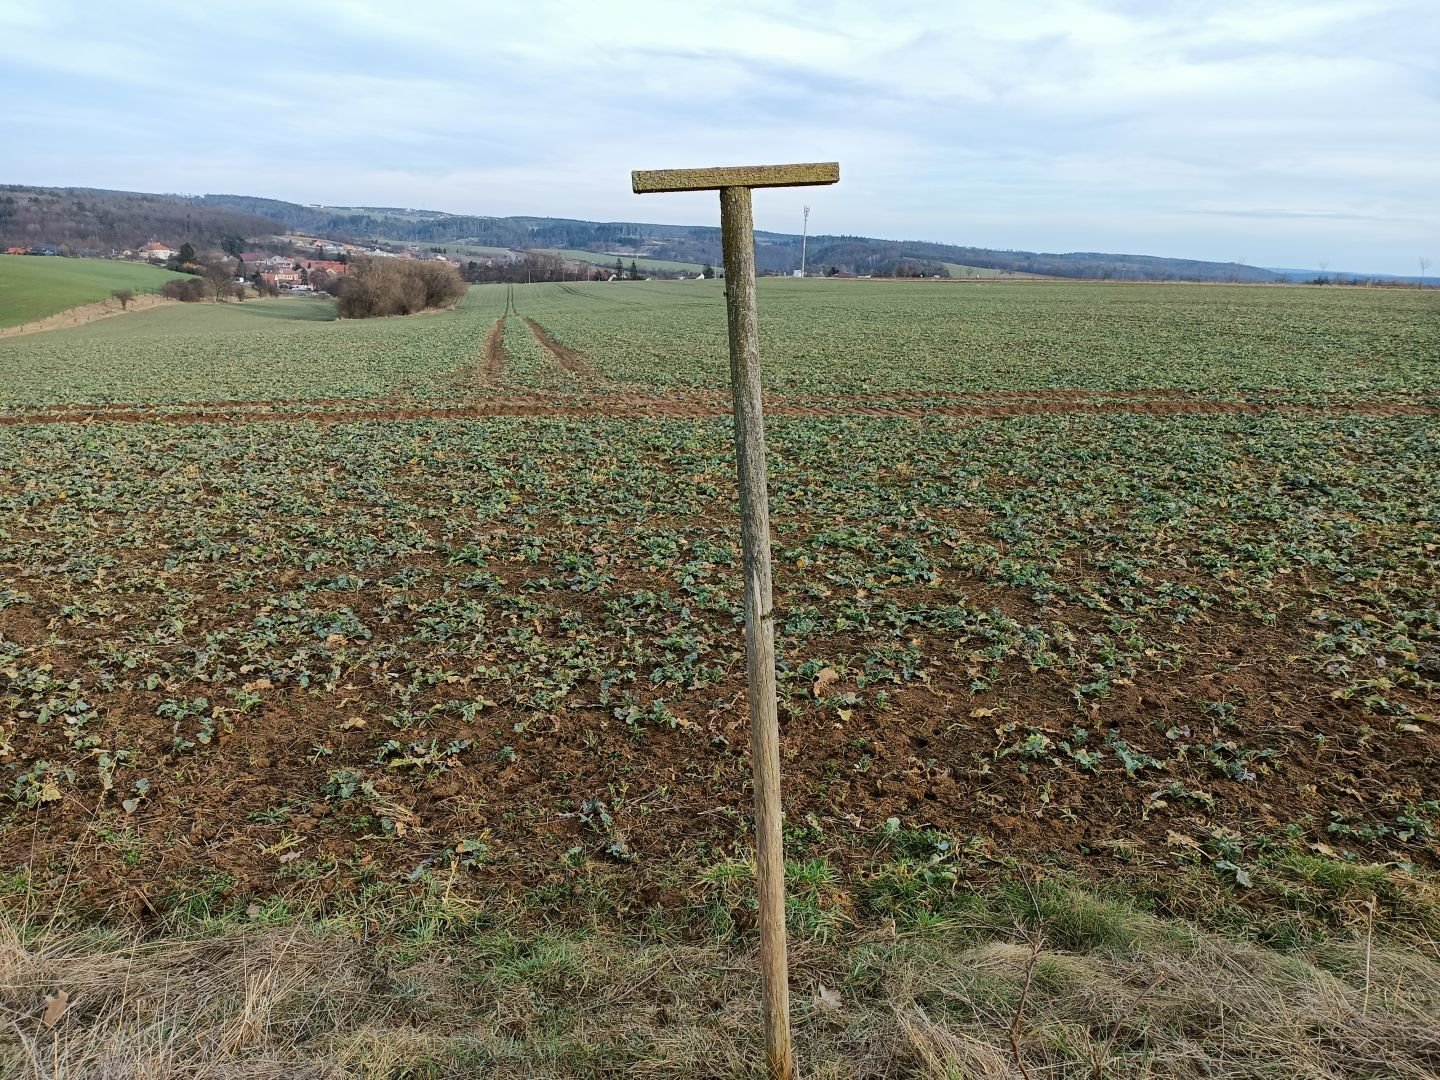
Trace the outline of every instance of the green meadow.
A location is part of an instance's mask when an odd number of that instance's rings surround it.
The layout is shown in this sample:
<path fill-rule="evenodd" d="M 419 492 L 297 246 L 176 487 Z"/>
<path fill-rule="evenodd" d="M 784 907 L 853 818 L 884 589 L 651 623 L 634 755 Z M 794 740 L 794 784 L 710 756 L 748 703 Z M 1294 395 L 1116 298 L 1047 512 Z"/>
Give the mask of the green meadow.
<path fill-rule="evenodd" d="M 0 255 L 0 327 L 20 325 L 75 307 L 108 298 L 114 290 L 129 289 L 139 293 L 156 291 L 170 278 L 184 276 L 149 265 L 94 259 Z"/>

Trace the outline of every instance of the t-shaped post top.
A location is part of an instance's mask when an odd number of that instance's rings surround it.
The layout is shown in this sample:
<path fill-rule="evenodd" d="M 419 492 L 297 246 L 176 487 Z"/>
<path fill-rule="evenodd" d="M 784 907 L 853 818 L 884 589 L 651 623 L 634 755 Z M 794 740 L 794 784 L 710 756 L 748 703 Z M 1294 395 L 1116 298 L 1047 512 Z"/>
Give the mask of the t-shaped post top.
<path fill-rule="evenodd" d="M 729 187 L 757 188 L 763 187 L 816 186 L 838 183 L 840 166 L 836 162 L 779 165 L 632 171 L 632 189 L 635 194 L 648 193 L 721 189 Z"/>

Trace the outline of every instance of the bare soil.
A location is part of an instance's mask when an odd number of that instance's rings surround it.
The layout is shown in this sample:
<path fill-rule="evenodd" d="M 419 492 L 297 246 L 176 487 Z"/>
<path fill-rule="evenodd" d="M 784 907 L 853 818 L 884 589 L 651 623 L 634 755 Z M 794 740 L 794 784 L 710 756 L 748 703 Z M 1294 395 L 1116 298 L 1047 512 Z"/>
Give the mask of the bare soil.
<path fill-rule="evenodd" d="M 503 341 L 506 318 L 502 316 L 496 322 L 488 333 L 484 345 L 484 353 L 487 377 L 491 380 L 498 380 L 503 373 L 507 362 Z"/>
<path fill-rule="evenodd" d="M 685 894 L 665 892 L 665 881 L 717 858 L 746 851 L 750 796 L 743 664 L 716 686 L 665 695 L 681 725 L 634 732 L 599 704 L 577 704 L 544 716 L 501 703 L 466 722 L 453 711 L 430 713 L 424 738 L 471 743 L 463 759 L 438 766 L 422 784 L 394 772 L 377 778 L 375 797 L 333 801 L 321 791 L 327 771 L 354 767 L 373 775 L 375 731 L 347 725 L 346 718 L 389 701 L 386 669 L 353 668 L 333 693 L 297 688 L 267 697 L 263 711 L 241 717 L 198 757 L 173 752 L 171 724 L 156 714 L 168 691 L 118 690 L 104 694 L 104 713 L 161 782 L 134 814 L 118 814 L 118 796 L 88 788 L 68 793 L 63 803 L 16 811 L 0 837 L 0 855 L 8 865 L 32 865 L 36 890 L 64 889 L 72 902 L 146 920 L 201 880 L 221 881 L 227 899 L 358 889 L 371 879 L 403 881 L 429 861 L 447 864 L 459 840 L 483 836 L 494 856 L 472 885 L 549 893 L 573 887 L 562 853 L 605 848 L 574 810 L 585 799 L 607 798 L 632 867 L 637 903 L 684 904 Z M 973 840 L 976 857 L 993 864 L 1008 857 L 1095 873 L 1160 873 L 1194 853 L 1217 826 L 1244 837 L 1273 834 L 1306 819 L 1319 831 L 1336 808 L 1364 817 L 1374 808 L 1433 797 L 1440 728 L 1403 736 L 1374 730 L 1356 705 L 1339 701 L 1303 656 L 1314 630 L 1302 613 L 1290 611 L 1272 627 L 1221 613 L 1179 631 L 1184 661 L 1172 671 L 1156 667 L 1116 687 L 1104 704 L 1104 724 L 1139 749 L 1170 727 L 1223 736 L 1203 704 L 1220 700 L 1261 722 L 1244 733 L 1247 746 L 1274 755 L 1263 783 L 1226 779 L 1198 762 L 1145 784 L 1114 769 L 1041 784 L 1018 757 L 997 758 L 997 725 L 1011 718 L 1060 737 L 1078 719 L 1069 680 L 1042 671 L 977 694 L 963 665 L 934 668 L 920 684 L 896 686 L 890 710 L 857 709 L 842 722 L 819 696 L 781 710 L 787 821 L 822 834 L 826 860 L 859 876 L 874 851 L 864 842 L 890 817 Z M 945 585 L 1031 624 L 1058 617 L 1021 590 L 961 575 Z M 35 643 L 64 623 L 56 602 L 0 609 L 0 637 Z M 65 630 L 70 643 L 43 656 L 63 678 L 106 629 Z M 236 600 L 218 573 L 186 585 L 220 623 Z M 776 607 L 782 614 L 805 599 L 806 571 L 783 563 L 776 566 Z M 385 612 L 383 591 L 355 599 L 356 613 L 382 637 L 409 630 Z M 1155 801 L 1154 792 L 1172 780 L 1215 799 L 1213 813 L 1197 817 L 1181 798 Z M 54 744 L 52 733 L 26 723 L 12 733 L 19 760 L 32 760 Z M 637 593 L 655 587 L 655 576 L 637 567 L 617 570 L 613 593 Z M 517 593 L 545 567 L 497 566 L 507 593 Z M 953 643 L 927 631 L 907 640 L 923 657 L 947 657 Z M 602 598 L 568 593 L 565 608 L 596 622 L 604 618 Z M 863 643 L 839 633 L 810 645 L 820 655 L 852 655 Z M 463 668 L 436 693 L 463 702 L 477 692 Z M 565 622 L 559 614 L 534 621 L 535 632 L 563 647 Z M 324 874 L 299 879 L 283 871 L 292 850 Z M 128 621 L 162 620 L 141 601 L 125 613 Z M 1415 847 L 1409 859 L 1433 867 L 1433 850 Z M 841 677 L 824 696 L 859 689 Z M 147 554 L 114 547 L 121 564 Z M 395 823 L 383 837 L 380 814 Z"/>
<path fill-rule="evenodd" d="M 564 883 L 559 854 L 578 845 L 589 850 L 596 838 L 572 811 L 583 799 L 602 797 L 623 779 L 633 798 L 614 808 L 617 833 L 637 860 L 637 887 L 700 855 L 745 848 L 749 795 L 743 675 L 737 671 L 721 686 L 668 702 L 687 726 L 634 738 L 597 706 L 542 719 L 502 709 L 470 724 L 436 718 L 428 735 L 473 742 L 464 762 L 418 788 L 399 778 L 381 782 L 379 796 L 401 835 L 392 844 L 366 844 L 365 864 L 401 879 L 427 859 L 446 858 L 459 838 L 483 835 L 498 857 L 484 878 L 527 890 Z M 280 855 L 291 848 L 332 869 L 315 885 L 320 893 L 356 887 L 369 873 L 351 861 L 357 838 L 380 828 L 370 804 L 334 805 L 319 795 L 326 768 L 369 761 L 374 735 L 341 727 L 344 708 L 299 691 L 241 723 L 203 758 L 181 761 L 169 753 L 169 724 L 154 717 L 158 694 L 121 694 L 106 700 L 107 711 L 131 733 L 144 757 L 166 766 L 163 794 L 116 822 L 113 801 L 84 792 L 33 812 L 37 828 L 4 831 L 5 860 L 14 867 L 38 858 L 40 882 L 62 882 L 74 902 L 136 916 L 164 907 L 163 894 L 180 883 L 219 874 L 229 896 L 268 896 L 289 891 Z M 838 839 L 848 830 L 871 833 L 891 816 L 980 840 L 979 854 L 1093 869 L 1162 868 L 1178 841 L 1195 830 L 1182 806 L 1155 808 L 1146 789 L 1113 771 L 1045 791 L 1011 762 L 988 767 L 997 744 L 992 721 L 970 719 L 978 704 L 962 678 L 940 677 L 926 689 L 904 688 L 888 714 L 858 713 L 843 725 L 817 707 L 782 722 L 788 821 L 814 821 L 831 840 L 826 858 L 841 866 L 866 854 Z M 1139 743 L 1156 723 L 1199 725 L 1198 699 L 1223 698 L 1278 721 L 1253 744 L 1279 750 L 1275 771 L 1262 786 L 1206 777 L 1205 788 L 1223 809 L 1219 819 L 1242 836 L 1276 830 L 1307 814 L 1322 822 L 1334 805 L 1360 809 L 1427 786 L 1440 746 L 1440 733 L 1391 747 L 1382 756 L 1366 746 L 1357 717 L 1281 653 L 1301 644 L 1291 632 L 1270 638 L 1219 625 L 1195 634 L 1196 657 L 1254 657 L 1247 668 L 1207 669 L 1203 658 L 1174 675 L 1146 677 L 1109 704 L 1105 722 Z M 1037 723 L 1074 714 L 1064 687 L 1036 679 L 1007 689 L 1006 714 Z M 135 830 L 145 858 L 131 862 L 123 844 L 94 842 L 98 820 Z M 516 721 L 530 725 L 519 761 L 505 759 Z M 357 673 L 346 694 L 350 707 L 377 692 Z M 11 638 L 31 635 L 0 614 L 0 628 Z M 313 761 L 319 745 L 332 752 L 322 766 Z M 945 644 L 927 641 L 922 647 L 938 655 Z M 870 763 L 857 773 L 861 744 Z"/>

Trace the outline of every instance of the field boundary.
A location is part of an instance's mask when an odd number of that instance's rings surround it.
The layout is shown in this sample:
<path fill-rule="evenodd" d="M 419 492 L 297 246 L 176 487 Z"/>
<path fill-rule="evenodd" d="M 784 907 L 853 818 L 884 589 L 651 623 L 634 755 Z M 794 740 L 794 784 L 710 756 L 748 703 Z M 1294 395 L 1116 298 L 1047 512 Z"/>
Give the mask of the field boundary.
<path fill-rule="evenodd" d="M 620 395 L 587 397 L 523 394 L 490 399 L 482 403 L 445 405 L 407 404 L 394 398 L 195 402 L 148 408 L 122 404 L 36 407 L 0 414 L 0 426 L 111 423 L 222 424 L 277 423 L 299 421 L 340 422 L 529 417 L 627 419 L 719 419 L 732 414 L 728 397 L 717 392 L 682 395 Z M 1387 401 L 1329 405 L 1219 401 L 1140 395 L 1128 398 L 1118 394 L 1086 399 L 1068 391 L 1052 397 L 1017 398 L 1007 391 L 988 399 L 980 393 L 965 401 L 905 400 L 872 404 L 850 399 L 768 397 L 765 412 L 775 418 L 980 419 L 1052 415 L 1134 415 L 1167 416 L 1252 415 L 1408 417 L 1440 415 L 1440 405 Z M 503 346 L 487 337 L 487 364 L 503 356 Z"/>
<path fill-rule="evenodd" d="M 154 294 L 137 294 L 124 309 L 113 299 L 101 300 L 56 312 L 41 319 L 15 326 L 0 328 L 0 339 L 71 328 L 118 316 L 180 303 L 176 300 Z"/>

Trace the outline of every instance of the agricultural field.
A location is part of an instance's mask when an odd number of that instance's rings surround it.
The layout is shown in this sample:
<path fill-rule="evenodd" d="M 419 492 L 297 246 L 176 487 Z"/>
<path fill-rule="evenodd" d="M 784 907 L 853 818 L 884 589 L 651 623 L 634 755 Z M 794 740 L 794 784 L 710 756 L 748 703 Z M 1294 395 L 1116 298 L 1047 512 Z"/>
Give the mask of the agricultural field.
<path fill-rule="evenodd" d="M 973 266 L 947 262 L 945 266 L 952 278 L 961 279 L 978 279 L 1025 278 L 1037 276 L 1033 275 L 1017 274 L 992 268 Z"/>
<path fill-rule="evenodd" d="M 1323 290 L 1289 287 L 1016 283 L 838 281 L 761 278 L 761 330 L 767 387 L 791 399 L 843 399 L 850 408 L 906 399 L 935 406 L 993 405 L 1000 393 L 1040 403 L 1054 395 L 1165 396 L 1230 404 L 1382 402 L 1427 406 L 1439 396 L 1436 295 L 1416 290 Z M 472 366 L 484 367 L 484 340 L 496 317 L 513 310 L 542 324 L 553 341 L 580 356 L 594 377 L 570 380 L 571 388 L 597 397 L 721 391 L 729 384 L 722 281 L 477 285 L 456 311 L 360 323 L 337 322 L 328 299 L 316 298 L 178 307 L 23 340 L 0 341 L 0 369 L 15 376 L 0 389 L 0 407 L 70 404 L 154 404 L 235 400 L 316 402 L 384 397 L 433 402 L 477 402 Z"/>
<path fill-rule="evenodd" d="M 430 247 L 439 246 L 445 253 L 496 258 L 507 258 L 515 254 L 510 248 L 470 243 L 462 241 L 447 241 Z M 428 249 L 423 245 L 416 245 L 413 250 L 420 251 Z"/>
<path fill-rule="evenodd" d="M 617 258 L 621 260 L 627 272 L 632 260 L 641 271 L 657 271 L 691 273 L 699 273 L 705 264 L 662 259 L 637 255 L 607 255 L 603 253 L 576 249 L 534 249 L 543 254 L 554 255 L 572 261 L 590 263 L 602 269 L 613 269 Z"/>
<path fill-rule="evenodd" d="M 147 265 L 110 260 L 0 255 L 0 328 L 28 323 L 65 310 L 109 298 L 113 290 L 130 289 L 137 293 L 156 292 L 171 278 L 186 276 Z"/>
<path fill-rule="evenodd" d="M 1436 297 L 1431 291 L 1345 293 L 1289 288 L 1171 285 L 1090 286 L 1071 282 L 1030 282 L 968 289 L 963 283 L 762 279 L 760 324 L 768 385 L 783 391 L 825 395 L 924 390 L 958 395 L 1028 390 L 1121 392 L 1163 390 L 1237 398 L 1268 394 L 1436 394 Z M 540 286 L 520 303 L 525 312 L 543 322 L 557 340 L 581 350 L 608 379 L 674 387 L 724 387 L 728 378 L 722 282 L 611 283 Z"/>
<path fill-rule="evenodd" d="M 177 1032 L 175 1062 L 192 1070 L 322 1062 L 349 1075 L 756 1075 L 748 772 L 738 545 L 721 282 L 478 286 L 454 312 L 349 323 L 319 299 L 180 306 L 0 345 L 0 841 L 9 954 L 0 1007 L 70 981 L 94 1035 L 64 1048 L 80 1073 L 154 1052 L 155 1024 Z M 1268 287 L 761 281 L 796 1033 L 807 1076 L 1426 1076 L 1439 1069 L 1440 955 L 1440 293 Z M 283 988 L 262 1031 L 244 1005 L 262 973 Z M 182 1006 L 156 988 L 193 984 L 198 967 L 217 972 Z M 145 973 L 128 999 L 114 989 L 120 970 Z"/>

